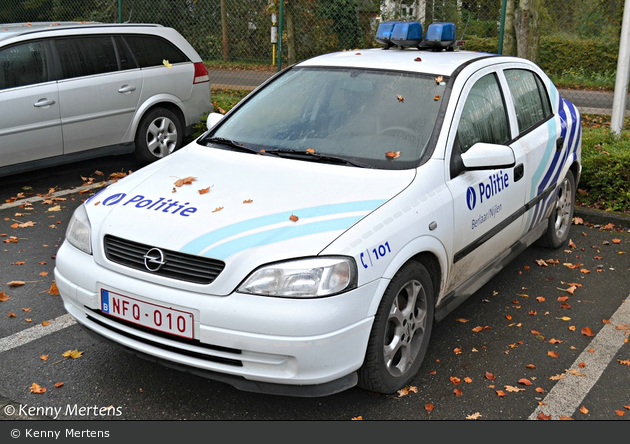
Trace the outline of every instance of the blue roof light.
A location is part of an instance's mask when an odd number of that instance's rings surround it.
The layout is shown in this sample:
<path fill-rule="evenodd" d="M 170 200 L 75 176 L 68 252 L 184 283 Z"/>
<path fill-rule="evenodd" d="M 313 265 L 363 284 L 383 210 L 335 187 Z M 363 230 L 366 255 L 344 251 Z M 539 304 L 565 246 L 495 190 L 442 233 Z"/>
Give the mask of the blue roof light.
<path fill-rule="evenodd" d="M 428 27 L 424 36 L 422 24 L 416 21 L 386 21 L 379 24 L 376 35 L 375 40 L 386 46 L 382 49 L 388 49 L 392 47 L 397 46 L 403 49 L 406 47 L 414 47 L 418 49 L 432 49 L 433 51 L 452 50 L 457 45 L 455 31 L 455 25 L 451 22 L 439 22 L 433 23 Z"/>

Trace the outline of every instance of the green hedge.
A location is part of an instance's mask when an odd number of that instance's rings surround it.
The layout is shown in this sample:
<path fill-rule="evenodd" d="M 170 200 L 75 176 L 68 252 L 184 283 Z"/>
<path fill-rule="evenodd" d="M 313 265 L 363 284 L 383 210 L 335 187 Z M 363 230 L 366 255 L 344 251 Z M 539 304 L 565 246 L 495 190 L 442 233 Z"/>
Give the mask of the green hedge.
<path fill-rule="evenodd" d="M 594 75 L 598 73 L 616 71 L 617 65 L 618 42 L 609 42 L 593 39 L 582 39 L 556 35 L 554 36 L 542 36 L 540 40 L 540 52 L 539 65 L 547 74 L 560 76 L 569 71 L 580 71 Z M 491 37 L 483 38 L 472 36 L 466 38 L 464 49 L 468 50 L 494 53 L 498 53 L 498 38 Z"/>

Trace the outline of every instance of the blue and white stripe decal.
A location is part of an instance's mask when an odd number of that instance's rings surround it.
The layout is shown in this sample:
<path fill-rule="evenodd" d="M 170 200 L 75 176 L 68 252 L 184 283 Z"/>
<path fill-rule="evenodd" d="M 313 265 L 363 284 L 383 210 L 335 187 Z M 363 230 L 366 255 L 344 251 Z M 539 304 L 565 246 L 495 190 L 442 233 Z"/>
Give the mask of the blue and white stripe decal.
<path fill-rule="evenodd" d="M 555 144 L 557 131 L 556 119 L 548 121 L 549 137 L 549 142 L 539 168 L 533 176 L 531 193 L 532 199 L 540 195 L 549 187 L 557 182 L 569 157 L 575 160 L 578 142 L 581 138 L 581 127 L 577 110 L 573 104 L 561 98 L 556 88 L 552 86 L 552 101 L 559 106 L 558 114 L 560 118 L 560 135 L 565 141 L 567 148 L 560 151 L 556 150 Z M 556 194 L 552 193 L 536 204 L 533 212 L 530 211 L 527 231 L 541 221 L 550 205 L 555 201 Z M 567 110 L 571 116 L 567 119 Z M 553 158 L 549 162 L 553 152 Z M 567 123 L 571 124 L 570 129 Z"/>
<path fill-rule="evenodd" d="M 386 201 L 381 199 L 318 206 L 297 209 L 291 212 L 286 211 L 246 220 L 241 222 L 229 225 L 206 233 L 183 246 L 180 251 L 184 253 L 206 256 L 222 260 L 240 251 L 250 248 L 265 245 L 318 233 L 345 230 Z M 298 222 L 293 222 L 288 219 L 293 214 L 299 217 Z"/>

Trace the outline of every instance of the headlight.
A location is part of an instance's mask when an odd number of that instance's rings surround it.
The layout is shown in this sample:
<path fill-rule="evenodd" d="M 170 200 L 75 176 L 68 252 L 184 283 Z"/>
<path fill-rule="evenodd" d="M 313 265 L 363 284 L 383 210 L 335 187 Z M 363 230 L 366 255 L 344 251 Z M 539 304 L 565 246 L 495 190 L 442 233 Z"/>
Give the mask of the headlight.
<path fill-rule="evenodd" d="M 90 238 L 91 229 L 88 217 L 84 205 L 81 205 L 74 211 L 66 231 L 66 240 L 72 245 L 78 249 L 88 254 L 92 254 Z"/>
<path fill-rule="evenodd" d="M 238 289 L 239 292 L 250 294 L 298 298 L 304 298 L 328 296 L 340 293 L 356 287 L 357 275 L 356 264 L 352 258 L 342 257 L 322 257 L 297 260 L 267 265 L 255 270 L 241 285 Z"/>

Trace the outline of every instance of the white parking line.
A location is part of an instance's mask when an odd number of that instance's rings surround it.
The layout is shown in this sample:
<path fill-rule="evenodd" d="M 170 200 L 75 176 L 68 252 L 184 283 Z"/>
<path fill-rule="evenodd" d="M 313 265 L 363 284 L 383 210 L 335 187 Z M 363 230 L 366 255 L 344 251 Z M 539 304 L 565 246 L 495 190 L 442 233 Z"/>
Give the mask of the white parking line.
<path fill-rule="evenodd" d="M 82 186 L 76 188 L 58 191 L 44 196 L 34 196 L 27 198 L 21 199 L 6 203 L 0 204 L 0 210 L 19 206 L 40 201 L 54 197 L 58 197 L 63 196 L 69 194 L 79 193 L 84 190 L 90 190 L 96 188 L 103 188 L 116 181 L 113 179 L 109 180 Z"/>
<path fill-rule="evenodd" d="M 76 324 L 76 322 L 70 314 L 66 314 L 50 321 L 50 324 L 46 326 L 39 324 L 10 336 L 0 339 L 0 353 L 23 345 L 30 342 L 41 338 L 47 335 Z"/>
<path fill-rule="evenodd" d="M 537 419 L 538 414 L 551 415 L 551 420 L 557 420 L 562 416 L 571 417 L 580 406 L 586 396 L 624 343 L 626 331 L 616 329 L 617 325 L 625 324 L 630 326 L 630 295 L 613 315 L 610 320 L 594 338 L 589 345 L 578 357 L 569 370 L 577 370 L 576 375 L 565 371 L 564 376 L 549 392 L 542 402 L 527 419 L 532 420 Z M 578 367 L 579 362 L 586 365 L 582 368 Z"/>

